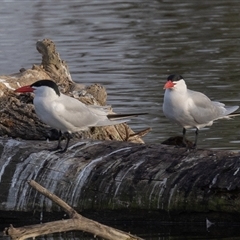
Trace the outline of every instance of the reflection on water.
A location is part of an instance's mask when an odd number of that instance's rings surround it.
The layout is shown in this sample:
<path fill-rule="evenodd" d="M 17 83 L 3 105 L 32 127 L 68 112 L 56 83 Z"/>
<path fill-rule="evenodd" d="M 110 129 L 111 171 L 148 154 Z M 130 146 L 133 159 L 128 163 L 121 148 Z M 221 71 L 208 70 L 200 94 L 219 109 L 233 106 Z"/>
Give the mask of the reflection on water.
<path fill-rule="evenodd" d="M 133 222 L 128 222 L 122 223 L 118 222 L 117 224 L 112 222 L 111 224 L 107 223 L 105 225 L 110 225 L 118 229 L 132 234 L 147 240 L 184 240 L 188 239 L 190 240 L 194 239 L 201 240 L 227 240 L 240 239 L 240 235 L 238 232 L 239 225 L 230 224 L 216 223 L 207 230 L 205 223 L 198 223 L 194 224 L 185 222 L 174 224 L 165 222 L 163 223 L 151 222 L 151 224 L 145 223 L 141 223 L 137 228 L 137 224 Z M 76 231 L 70 231 L 72 232 L 67 232 L 51 234 L 44 236 L 40 236 L 36 239 L 43 240 L 102 240 L 102 238 L 93 236 L 92 234 L 86 232 Z M 2 230 L 10 225 L 0 225 L 0 240 L 9 240 L 9 237 L 3 235 Z M 28 222 L 25 226 L 30 224 Z"/>
<path fill-rule="evenodd" d="M 133 1 L 108 0 L 104 1 L 32 1 L 11 1 L 5 0 L 1 2 L 0 17 L 0 74 L 8 74 L 18 71 L 21 67 L 30 68 L 32 64 L 41 62 L 41 57 L 35 49 L 35 44 L 38 39 L 49 38 L 55 42 L 62 58 L 67 61 L 74 81 L 80 82 L 85 84 L 100 83 L 106 87 L 108 92 L 108 104 L 111 104 L 116 112 L 131 112 L 146 111 L 150 114 L 130 123 L 133 130 L 140 130 L 147 127 L 152 127 L 152 132 L 144 138 L 146 142 L 160 142 L 171 136 L 181 134 L 182 128 L 172 124 L 164 117 L 161 109 L 164 91 L 163 86 L 169 73 L 178 73 L 183 75 L 190 89 L 203 92 L 214 100 L 219 100 L 231 105 L 240 105 L 239 96 L 240 85 L 239 76 L 240 26 L 239 1 L 234 0 L 222 1 L 218 0 L 206 1 L 188 1 L 184 3 L 179 1 L 160 0 L 148 1 L 143 0 Z M 230 149 L 240 149 L 240 119 L 236 118 L 228 121 L 219 119 L 212 127 L 201 130 L 199 136 L 199 147 Z M 194 131 L 188 131 L 187 135 L 190 139 L 194 139 Z"/>
<path fill-rule="evenodd" d="M 98 82 L 104 85 L 108 91 L 108 104 L 112 105 L 117 112 L 128 112 L 147 111 L 150 115 L 131 122 L 132 129 L 138 130 L 148 127 L 152 127 L 152 132 L 145 137 L 145 142 L 160 142 L 171 136 L 181 134 L 181 128 L 172 124 L 164 117 L 161 109 L 164 91 L 163 86 L 169 73 L 178 73 L 183 75 L 190 89 L 204 92 L 212 99 L 222 101 L 230 105 L 239 105 L 239 95 L 240 83 L 238 79 L 240 38 L 240 17 L 238 11 L 239 2 L 234 0 L 224 1 L 217 0 L 209 1 L 195 1 L 183 3 L 176 1 L 153 1 L 147 2 L 143 0 L 133 1 L 91 1 L 83 0 L 79 2 L 73 1 L 57 3 L 51 1 L 11 2 L 6 0 L 2 4 L 0 11 L 0 44 L 1 48 L 0 69 L 0 74 L 11 73 L 23 67 L 30 67 L 34 63 L 40 63 L 40 56 L 35 49 L 35 43 L 38 39 L 49 38 L 55 41 L 62 58 L 67 61 L 74 81 L 89 84 Z M 228 121 L 220 121 L 210 128 L 200 132 L 199 141 L 199 147 L 239 149 L 240 134 L 239 127 L 239 119 Z M 193 139 L 193 132 L 188 136 Z"/>
<path fill-rule="evenodd" d="M 189 224 L 185 223 L 179 223 L 176 225 L 169 223 L 157 224 L 159 223 L 152 223 L 152 226 L 145 223 L 141 227 L 136 228 L 136 224 L 130 223 L 125 223 L 120 226 L 112 226 L 118 229 L 122 230 L 126 232 L 131 232 L 131 234 L 136 235 L 146 240 L 194 240 L 192 239 L 201 240 L 239 240 L 240 238 L 239 229 L 238 231 L 239 225 L 229 224 L 225 225 L 220 223 L 220 225 L 217 224 L 207 229 L 204 223 L 191 224 L 190 222 Z M 44 236 L 40 236 L 36 238 L 39 240 L 102 240 L 102 238 L 93 236 L 92 234 L 86 232 L 76 231 L 67 232 L 51 234 Z M 0 225 L 0 240 L 9 240 L 9 237 L 3 236 L 2 231 L 5 227 Z M 131 226 L 129 228 L 128 224 Z"/>

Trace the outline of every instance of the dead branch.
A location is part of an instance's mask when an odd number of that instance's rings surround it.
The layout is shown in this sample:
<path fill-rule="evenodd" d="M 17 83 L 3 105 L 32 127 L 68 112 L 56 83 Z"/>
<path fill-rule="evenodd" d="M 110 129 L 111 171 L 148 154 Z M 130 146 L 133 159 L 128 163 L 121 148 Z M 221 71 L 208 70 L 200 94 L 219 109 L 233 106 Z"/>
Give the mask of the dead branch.
<path fill-rule="evenodd" d="M 79 214 L 71 207 L 61 199 L 43 187 L 33 180 L 28 183 L 35 189 L 48 198 L 53 201 L 64 209 L 64 211 L 68 213 L 71 219 L 50 222 L 46 223 L 27 226 L 18 228 L 14 228 L 12 225 L 4 230 L 4 234 L 10 236 L 13 240 L 17 239 L 18 240 L 22 240 L 28 238 L 34 238 L 38 236 L 60 232 L 64 232 L 68 231 L 79 230 L 91 233 L 95 236 L 101 237 L 105 239 L 114 240 L 144 240 L 138 237 L 122 231 L 99 223 L 90 219 L 86 218 Z"/>

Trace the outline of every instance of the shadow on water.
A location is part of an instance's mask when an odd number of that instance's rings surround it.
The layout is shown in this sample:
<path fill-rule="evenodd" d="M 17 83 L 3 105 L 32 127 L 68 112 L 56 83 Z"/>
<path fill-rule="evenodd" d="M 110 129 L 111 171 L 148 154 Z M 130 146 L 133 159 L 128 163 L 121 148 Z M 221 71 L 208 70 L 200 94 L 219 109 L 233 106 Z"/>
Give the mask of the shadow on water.
<path fill-rule="evenodd" d="M 213 100 L 220 100 L 229 105 L 240 105 L 239 92 L 240 88 L 239 73 L 240 25 L 239 2 L 235 0 L 223 1 L 218 0 L 208 1 L 188 1 L 184 3 L 177 1 L 160 0 L 150 1 L 141 0 L 135 1 L 111 1 L 91 1 L 84 0 L 59 2 L 51 1 L 13 2 L 5 1 L 1 2 L 0 17 L 0 45 L 1 49 L 0 68 L 0 74 L 9 74 L 15 72 L 22 67 L 29 68 L 35 63 L 40 63 L 40 56 L 35 49 L 35 44 L 38 39 L 49 38 L 56 42 L 57 49 L 63 59 L 67 61 L 74 81 L 86 84 L 101 83 L 108 89 L 108 104 L 112 105 L 116 112 L 128 112 L 147 111 L 150 115 L 132 121 L 130 125 L 136 131 L 148 127 L 152 127 L 152 132 L 143 139 L 147 142 L 161 142 L 167 138 L 181 133 L 181 128 L 170 123 L 163 115 L 161 110 L 164 92 L 163 86 L 168 75 L 172 73 L 179 73 L 183 75 L 190 89 L 203 92 Z M 234 225 L 220 226 L 212 226 L 209 232 L 205 231 L 204 224 L 191 230 L 188 225 L 168 225 L 163 224 L 156 229 L 142 227 L 136 232 L 148 239 L 215 239 L 231 236 L 240 236 L 238 232 L 239 227 Z M 239 150 L 240 136 L 240 118 L 227 121 L 219 121 L 209 128 L 200 131 L 199 138 L 199 148 L 227 149 Z M 55 236 L 59 238 L 69 238 L 94 239 L 78 233 L 67 233 Z M 193 131 L 187 131 L 187 136 L 193 140 Z"/>
<path fill-rule="evenodd" d="M 106 222 L 105 224 L 130 233 L 146 240 L 170 240 L 172 239 L 177 240 L 192 239 L 205 240 L 210 239 L 215 240 L 219 239 L 224 240 L 228 240 L 239 239 L 240 237 L 239 225 L 229 224 L 219 223 L 221 224 L 215 224 L 207 229 L 205 223 L 197 223 L 193 224 L 189 223 L 164 223 L 144 222 L 138 223 L 134 222 L 112 222 L 110 223 Z M 36 239 L 60 239 L 65 240 L 67 239 L 72 240 L 76 239 L 87 240 L 99 240 L 103 238 L 96 237 L 91 234 L 85 232 L 77 231 L 71 231 L 62 233 L 50 234 L 46 236 L 40 236 Z M 3 235 L 2 231 L 7 225 L 0 225 L 1 232 L 0 233 L 0 239 L 2 240 L 9 239 L 9 237 Z M 18 226 L 23 226 L 22 223 Z"/>
<path fill-rule="evenodd" d="M 138 236 L 147 240 L 166 240 L 174 239 L 178 240 L 189 239 L 214 239 L 212 240 L 221 239 L 225 240 L 230 239 L 240 239 L 240 223 L 231 221 L 227 222 L 223 222 L 219 221 L 213 222 L 209 219 L 205 218 L 206 221 L 202 222 L 197 222 L 189 221 L 189 217 L 194 219 L 194 214 L 187 215 L 185 219 L 180 217 L 178 222 L 164 221 L 159 221 L 153 217 L 152 219 L 143 220 L 135 219 L 127 220 L 128 216 L 124 214 L 122 216 L 126 220 L 118 220 L 117 216 L 123 214 L 119 212 L 113 215 L 110 213 L 106 214 L 105 212 L 99 213 L 100 212 L 82 212 L 83 216 L 101 223 Z M 44 214 L 40 212 L 26 213 L 23 212 L 16 216 L 14 211 L 9 213 L 9 218 L 4 220 L 1 216 L 0 212 L 0 240 L 5 240 L 8 236 L 3 236 L 2 231 L 11 224 L 15 227 L 19 227 L 53 221 L 57 221 L 60 219 L 68 219 L 68 216 L 62 212 L 55 213 L 45 212 Z M 40 237 L 37 239 L 68 239 L 72 240 L 77 239 L 85 240 L 102 239 L 100 238 L 96 238 L 91 234 L 79 231 L 72 231 L 70 232 L 58 233 Z M 112 220 L 114 216 L 116 220 Z"/>

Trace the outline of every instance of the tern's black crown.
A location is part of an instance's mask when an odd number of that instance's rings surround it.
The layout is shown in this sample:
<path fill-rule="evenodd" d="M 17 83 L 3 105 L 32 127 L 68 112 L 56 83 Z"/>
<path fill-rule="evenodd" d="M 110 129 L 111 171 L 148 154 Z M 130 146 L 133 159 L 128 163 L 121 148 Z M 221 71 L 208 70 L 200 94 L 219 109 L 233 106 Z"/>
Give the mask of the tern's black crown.
<path fill-rule="evenodd" d="M 50 80 L 40 80 L 36 82 L 31 85 L 31 87 L 36 87 L 47 86 L 52 88 L 56 93 L 56 94 L 60 96 L 60 92 L 57 85 L 54 81 Z"/>
<path fill-rule="evenodd" d="M 173 74 L 169 76 L 168 76 L 167 80 L 169 81 L 173 81 L 171 82 L 176 81 L 183 79 L 183 77 L 181 75 Z"/>

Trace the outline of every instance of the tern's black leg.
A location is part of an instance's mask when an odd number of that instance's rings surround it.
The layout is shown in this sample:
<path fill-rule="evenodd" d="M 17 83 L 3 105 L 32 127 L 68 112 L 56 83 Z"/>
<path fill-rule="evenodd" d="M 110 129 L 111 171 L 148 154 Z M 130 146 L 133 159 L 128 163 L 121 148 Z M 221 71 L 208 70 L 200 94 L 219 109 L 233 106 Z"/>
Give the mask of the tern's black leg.
<path fill-rule="evenodd" d="M 193 147 L 195 148 L 197 146 L 198 134 L 198 128 L 196 128 L 195 135 L 195 141 Z"/>
<path fill-rule="evenodd" d="M 52 149 L 49 150 L 51 151 L 55 151 L 61 149 L 62 149 L 61 144 L 61 142 L 64 137 L 61 131 L 59 129 L 58 134 L 59 134 L 58 137 L 59 135 L 58 141 L 58 143 L 57 147 L 56 147 Z"/>
<path fill-rule="evenodd" d="M 61 131 L 59 131 L 59 135 L 58 144 L 56 148 L 56 150 L 59 149 L 61 149 L 61 142 L 64 136 L 63 135 Z"/>
<path fill-rule="evenodd" d="M 67 140 L 66 144 L 64 149 L 59 151 L 59 153 L 63 153 L 66 152 L 67 149 L 69 144 L 70 138 L 71 137 L 69 132 L 65 132 L 63 135 Z"/>
<path fill-rule="evenodd" d="M 184 127 L 182 132 L 183 134 L 183 142 L 187 147 L 186 134 L 186 129 Z"/>

